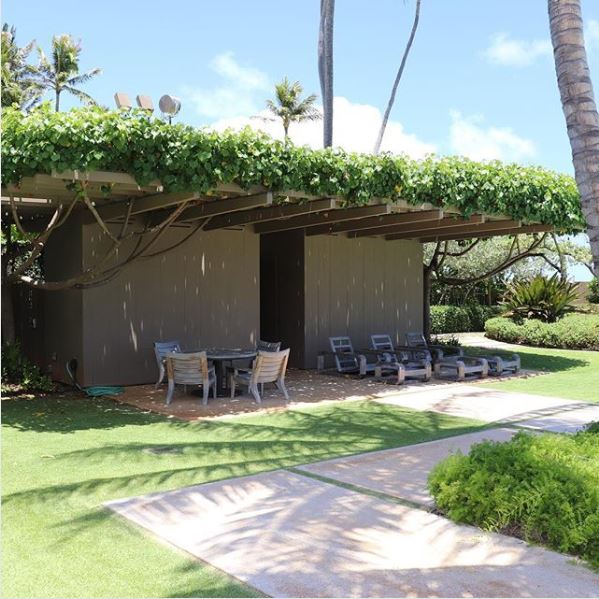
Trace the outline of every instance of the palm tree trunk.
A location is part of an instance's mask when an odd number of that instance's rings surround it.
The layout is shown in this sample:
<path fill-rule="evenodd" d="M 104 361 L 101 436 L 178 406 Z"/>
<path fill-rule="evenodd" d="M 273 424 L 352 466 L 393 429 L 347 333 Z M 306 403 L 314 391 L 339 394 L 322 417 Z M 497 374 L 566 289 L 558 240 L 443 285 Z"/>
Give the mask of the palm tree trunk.
<path fill-rule="evenodd" d="M 59 111 L 60 99 L 60 90 L 56 90 L 55 95 L 55 111 L 57 112 Z"/>
<path fill-rule="evenodd" d="M 584 43 L 583 28 L 580 0 L 548 0 L 549 19 L 557 79 L 571 147 L 576 180 L 581 199 L 582 210 L 587 224 L 587 231 L 590 241 L 595 276 L 599 276 L 599 115 L 596 107 Z"/>
<path fill-rule="evenodd" d="M 319 35 L 318 50 L 318 64 L 319 74 L 323 104 L 323 143 L 324 147 L 328 147 L 332 146 L 333 136 L 333 31 L 335 0 L 321 0 L 321 9 Z"/>
<path fill-rule="evenodd" d="M 394 83 L 389 101 L 386 109 L 383 118 L 374 149 L 374 154 L 379 154 L 385 130 L 388 122 L 389 116 L 395 100 L 396 92 L 404 70 L 405 66 L 415 35 L 418 26 L 419 20 L 421 0 L 416 0 L 415 16 L 412 28 Z"/>

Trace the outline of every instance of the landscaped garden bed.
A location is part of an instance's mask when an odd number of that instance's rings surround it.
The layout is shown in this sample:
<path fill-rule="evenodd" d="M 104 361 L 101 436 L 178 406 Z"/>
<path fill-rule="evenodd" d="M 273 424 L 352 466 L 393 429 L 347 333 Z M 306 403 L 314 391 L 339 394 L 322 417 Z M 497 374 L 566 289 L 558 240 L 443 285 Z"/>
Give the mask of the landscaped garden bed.
<path fill-rule="evenodd" d="M 572 436 L 557 434 L 536 435 L 521 432 L 508 442 L 501 443 L 486 441 L 472 447 L 467 456 L 456 454 L 439 463 L 429 476 L 429 487 L 438 508 L 453 520 L 479 526 L 484 529 L 512 535 L 584 558 L 594 567 L 599 568 L 599 425 L 595 424 L 586 431 Z"/>

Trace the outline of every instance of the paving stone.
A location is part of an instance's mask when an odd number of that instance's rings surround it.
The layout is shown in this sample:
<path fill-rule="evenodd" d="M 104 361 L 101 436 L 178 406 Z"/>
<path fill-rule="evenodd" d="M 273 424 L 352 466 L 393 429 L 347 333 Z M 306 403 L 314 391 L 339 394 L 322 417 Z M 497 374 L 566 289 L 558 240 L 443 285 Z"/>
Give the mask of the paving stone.
<path fill-rule="evenodd" d="M 448 596 L 471 597 L 594 597 L 599 593 L 599 576 L 565 556 L 506 537 L 455 524 L 442 517 L 285 471 L 274 472 L 212 483 L 161 494 L 110 502 L 111 509 L 147 529 L 164 540 L 217 567 L 273 597 L 391 597 Z"/>
<path fill-rule="evenodd" d="M 521 426 L 536 430 L 564 433 L 574 433 L 583 429 L 586 424 L 595 421 L 599 421 L 599 405 L 587 407 L 580 407 L 548 416 L 535 418 L 518 423 Z"/>
<path fill-rule="evenodd" d="M 390 495 L 421 504 L 432 506 L 434 502 L 427 489 L 427 478 L 430 471 L 437 463 L 452 453 L 458 451 L 467 454 L 471 445 L 485 440 L 500 441 L 508 441 L 518 431 L 500 428 L 488 430 L 415 445 L 339 458 L 302 466 L 300 470 Z"/>
<path fill-rule="evenodd" d="M 574 406 L 588 405 L 577 401 L 554 397 L 548 397 L 512 392 L 507 392 L 485 388 L 478 385 L 454 384 L 429 390 L 425 388 L 405 394 L 399 394 L 389 397 L 376 398 L 377 402 L 405 407 L 422 411 L 434 411 L 455 416 L 474 419 L 486 422 L 492 422 L 508 420 L 513 421 L 540 416 Z"/>

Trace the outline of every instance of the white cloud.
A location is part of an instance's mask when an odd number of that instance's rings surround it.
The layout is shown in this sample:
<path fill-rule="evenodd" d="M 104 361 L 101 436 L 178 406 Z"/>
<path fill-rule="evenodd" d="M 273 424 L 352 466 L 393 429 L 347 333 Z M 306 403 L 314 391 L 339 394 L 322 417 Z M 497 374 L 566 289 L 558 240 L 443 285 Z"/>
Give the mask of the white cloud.
<path fill-rule="evenodd" d="M 484 55 L 488 61 L 494 64 L 505 66 L 525 67 L 533 64 L 537 59 L 552 55 L 552 47 L 549 40 L 535 40 L 531 41 L 511 39 L 507 33 L 497 33 L 491 37 L 491 45 L 485 50 Z"/>
<path fill-rule="evenodd" d="M 209 67 L 223 79 L 222 84 L 210 89 L 187 86 L 183 87 L 181 94 L 186 104 L 192 105 L 200 116 L 211 119 L 218 119 L 229 118 L 256 113 L 263 106 L 265 94 L 272 86 L 267 75 L 258 69 L 241 65 L 236 61 L 232 52 L 226 52 L 216 56 L 210 63 Z"/>
<path fill-rule="evenodd" d="M 349 151 L 372 153 L 382 118 L 381 112 L 375 107 L 365 104 L 356 104 L 343 97 L 335 97 L 333 130 L 334 134 L 334 145 Z M 435 145 L 423 141 L 413 134 L 406 133 L 401 122 L 389 120 L 382 145 L 382 151 L 407 154 L 415 158 L 419 158 L 436 151 Z M 246 126 L 263 131 L 278 139 L 283 139 L 283 129 L 280 122 L 272 117 L 268 111 L 264 110 L 253 118 L 241 117 L 222 119 L 212 124 L 213 129 L 222 130 L 227 128 L 240 129 Z M 291 140 L 298 145 L 307 145 L 313 148 L 322 148 L 322 121 L 308 121 L 291 124 L 289 133 Z"/>
<path fill-rule="evenodd" d="M 490 126 L 485 126 L 482 117 L 478 116 L 465 117 L 457 111 L 451 111 L 452 123 L 450 129 L 450 144 L 452 152 L 476 160 L 485 160 L 496 159 L 511 162 L 521 162 L 533 158 L 536 154 L 536 147 L 532 141 L 519 136 L 510 128 L 501 128 Z"/>
<path fill-rule="evenodd" d="M 585 28 L 585 40 L 588 51 L 591 52 L 599 49 L 599 21 L 590 18 Z"/>

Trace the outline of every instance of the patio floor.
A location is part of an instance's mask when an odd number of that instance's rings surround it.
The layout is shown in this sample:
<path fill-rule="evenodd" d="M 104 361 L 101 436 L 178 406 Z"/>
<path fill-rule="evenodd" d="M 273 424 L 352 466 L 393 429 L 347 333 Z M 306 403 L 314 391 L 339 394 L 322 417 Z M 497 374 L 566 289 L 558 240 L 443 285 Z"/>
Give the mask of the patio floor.
<path fill-rule="evenodd" d="M 215 400 L 210 398 L 207 407 L 201 404 L 201 395 L 196 391 L 185 394 L 181 388 L 177 387 L 171 405 L 165 405 L 166 385 L 162 385 L 156 390 L 153 385 L 141 385 L 126 387 L 124 393 L 113 398 L 117 401 L 131 405 L 143 410 L 151 411 L 186 420 L 226 417 L 261 411 L 273 411 L 319 403 L 362 400 L 381 400 L 393 403 L 420 391 L 426 391 L 440 397 L 448 396 L 451 389 L 473 388 L 479 380 L 468 381 L 468 385 L 460 384 L 450 380 L 432 380 L 427 383 L 416 381 L 408 381 L 400 386 L 386 383 L 367 378 L 361 379 L 354 376 L 341 376 L 319 373 L 314 370 L 288 369 L 286 383 L 290 397 L 290 402 L 286 403 L 281 393 L 276 390 L 273 385 L 266 385 L 262 404 L 257 404 L 251 396 L 246 394 L 237 396 L 232 400 L 228 397 L 219 397 Z M 423 405 L 421 399 L 407 400 L 410 407 Z M 534 376 L 538 374 L 525 371 L 519 374 L 510 376 Z M 502 392 L 491 392 L 497 394 Z"/>

